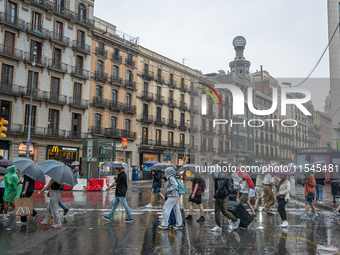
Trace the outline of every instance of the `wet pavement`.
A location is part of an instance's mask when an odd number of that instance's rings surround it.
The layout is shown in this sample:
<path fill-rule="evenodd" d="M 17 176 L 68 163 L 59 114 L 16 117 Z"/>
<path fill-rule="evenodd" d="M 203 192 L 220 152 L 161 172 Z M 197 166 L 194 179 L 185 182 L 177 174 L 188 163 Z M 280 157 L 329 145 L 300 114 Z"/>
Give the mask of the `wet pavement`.
<path fill-rule="evenodd" d="M 17 226 L 14 214 L 9 220 L 0 222 L 0 254 L 131 254 L 274 254 L 340 254 L 340 217 L 329 211 L 318 210 L 321 220 L 311 220 L 303 221 L 298 218 L 304 213 L 304 205 L 297 201 L 292 200 L 286 205 L 288 221 L 290 225 L 288 229 L 280 229 L 281 219 L 274 206 L 274 216 L 268 216 L 261 211 L 257 211 L 257 217 L 250 230 L 240 229 L 229 232 L 227 220 L 223 222 L 223 229 L 221 233 L 213 233 L 209 230 L 215 226 L 213 207 L 211 200 L 213 192 L 213 182 L 206 179 L 207 189 L 202 198 L 206 210 L 205 213 L 206 221 L 202 223 L 195 222 L 199 217 L 198 207 L 194 207 L 194 220 L 187 223 L 183 230 L 177 230 L 161 231 L 156 228 L 162 222 L 159 218 L 162 212 L 161 201 L 157 200 L 154 208 L 144 208 L 150 201 L 151 181 L 134 182 L 129 184 L 127 200 L 132 212 L 134 221 L 131 225 L 123 222 L 126 217 L 125 209 L 119 206 L 111 222 L 107 223 L 100 217 L 109 213 L 114 197 L 114 190 L 107 192 L 97 192 L 65 191 L 62 195 L 61 201 L 71 210 L 62 220 L 62 230 L 52 229 L 51 226 L 45 227 L 38 224 L 43 218 L 48 201 L 46 194 L 34 195 L 35 206 L 39 213 L 38 219 L 34 222 L 30 216 L 28 226 Z M 188 215 L 188 193 L 180 200 Z M 186 188 L 191 191 L 191 181 L 185 181 Z"/>

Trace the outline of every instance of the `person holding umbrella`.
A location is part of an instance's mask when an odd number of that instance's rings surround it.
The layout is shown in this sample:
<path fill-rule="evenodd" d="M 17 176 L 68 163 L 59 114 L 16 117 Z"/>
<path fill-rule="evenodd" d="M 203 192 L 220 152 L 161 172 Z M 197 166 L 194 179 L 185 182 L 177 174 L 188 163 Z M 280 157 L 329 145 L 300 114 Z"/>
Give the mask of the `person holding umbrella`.
<path fill-rule="evenodd" d="M 289 225 L 287 219 L 285 208 L 285 206 L 288 202 L 289 198 L 290 187 L 290 183 L 288 179 L 287 178 L 286 179 L 287 175 L 280 174 L 279 177 L 280 177 L 280 181 L 278 185 L 278 188 L 279 190 L 276 196 L 278 200 L 278 211 L 282 220 L 282 225 L 281 223 L 280 227 L 288 227 Z"/>
<path fill-rule="evenodd" d="M 5 190 L 4 179 L 4 175 L 8 173 L 6 169 L 2 167 L 0 167 L 0 211 L 3 211 L 4 210 L 4 206 L 3 197 Z"/>
<path fill-rule="evenodd" d="M 254 210 L 249 200 L 248 201 L 249 188 L 249 184 L 245 177 L 243 175 L 241 176 L 242 180 L 239 181 L 240 185 L 239 194 L 240 195 L 238 200 L 241 204 L 246 203 L 251 210 L 252 212 L 253 217 L 257 216 L 256 215 Z M 254 184 L 253 185 L 254 187 Z"/>

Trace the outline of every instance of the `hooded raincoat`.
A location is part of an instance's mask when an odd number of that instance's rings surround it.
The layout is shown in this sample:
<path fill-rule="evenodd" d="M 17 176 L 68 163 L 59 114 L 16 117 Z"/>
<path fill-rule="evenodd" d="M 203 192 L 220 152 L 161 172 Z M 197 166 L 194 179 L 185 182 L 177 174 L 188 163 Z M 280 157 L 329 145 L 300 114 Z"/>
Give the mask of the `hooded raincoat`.
<path fill-rule="evenodd" d="M 4 202 L 12 203 L 14 202 L 14 198 L 20 198 L 22 187 L 20 183 L 18 186 L 19 179 L 17 175 L 15 170 L 16 170 L 15 166 L 9 166 L 7 169 L 8 173 L 4 177 L 5 191 L 4 196 L 3 198 Z"/>
<path fill-rule="evenodd" d="M 173 167 L 169 167 L 165 169 L 165 171 L 167 178 L 167 197 L 179 197 L 180 195 L 178 190 L 178 186 L 177 182 L 175 178 L 175 174 L 176 174 L 175 170 Z"/>

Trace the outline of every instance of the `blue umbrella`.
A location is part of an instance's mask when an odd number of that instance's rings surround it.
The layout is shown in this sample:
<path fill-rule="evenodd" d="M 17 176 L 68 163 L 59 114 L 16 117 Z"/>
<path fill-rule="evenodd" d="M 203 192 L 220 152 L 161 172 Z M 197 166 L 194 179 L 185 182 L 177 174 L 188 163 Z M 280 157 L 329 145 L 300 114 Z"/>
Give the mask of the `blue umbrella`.
<path fill-rule="evenodd" d="M 66 185 L 70 187 L 74 187 L 77 183 L 77 180 L 75 175 L 71 169 L 71 168 L 67 166 L 63 163 L 55 160 L 47 160 L 39 164 L 45 174 L 52 178 L 54 180 L 59 184 L 64 185 Z"/>
<path fill-rule="evenodd" d="M 25 174 L 26 175 L 32 179 L 36 181 L 43 182 L 45 182 L 45 179 L 44 174 L 40 166 L 36 163 L 30 159 L 21 157 L 17 157 L 13 158 L 13 165 L 14 165 L 19 169 L 21 174 Z"/>
<path fill-rule="evenodd" d="M 148 167 L 150 167 L 154 165 L 154 164 L 158 164 L 161 162 L 153 161 L 147 161 L 142 164 Z"/>

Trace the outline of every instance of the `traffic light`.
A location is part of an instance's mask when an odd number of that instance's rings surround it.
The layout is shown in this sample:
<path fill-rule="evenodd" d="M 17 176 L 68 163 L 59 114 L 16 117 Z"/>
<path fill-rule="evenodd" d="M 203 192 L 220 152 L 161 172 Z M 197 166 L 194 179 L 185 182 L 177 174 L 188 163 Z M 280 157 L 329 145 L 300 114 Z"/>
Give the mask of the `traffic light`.
<path fill-rule="evenodd" d="M 1 117 L 0 118 L 0 139 L 2 138 L 6 138 L 6 134 L 2 132 L 7 131 L 7 128 L 2 125 L 7 125 L 8 123 L 8 121 Z"/>

